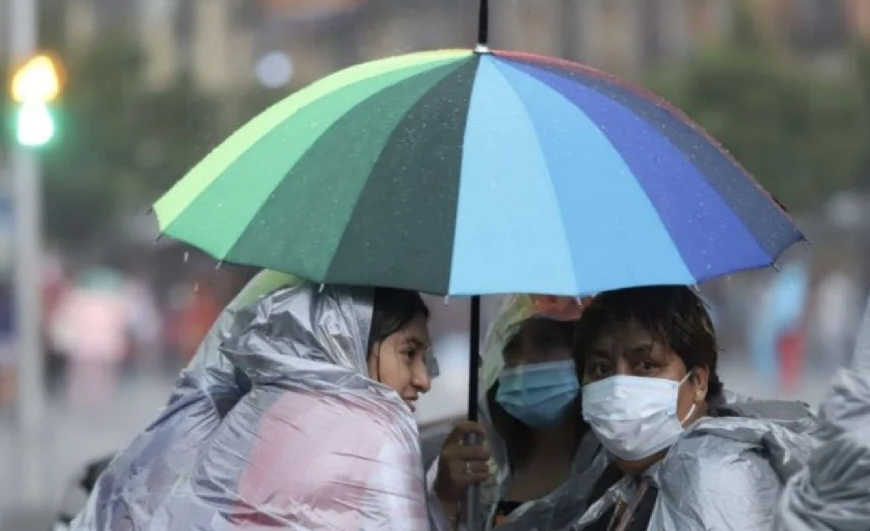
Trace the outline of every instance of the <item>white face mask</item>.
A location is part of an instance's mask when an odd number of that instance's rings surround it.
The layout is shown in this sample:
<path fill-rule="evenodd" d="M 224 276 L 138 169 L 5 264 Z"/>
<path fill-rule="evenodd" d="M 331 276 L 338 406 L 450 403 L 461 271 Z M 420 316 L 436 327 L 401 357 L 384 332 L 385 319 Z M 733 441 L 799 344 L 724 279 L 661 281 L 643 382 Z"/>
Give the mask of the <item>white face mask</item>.
<path fill-rule="evenodd" d="M 668 379 L 617 375 L 586 385 L 582 385 L 582 405 L 583 417 L 604 447 L 614 456 L 630 461 L 641 460 L 673 445 L 683 433 L 683 423 L 690 418 L 695 408 L 695 403 L 683 420 L 677 418 L 677 405 L 679 389 L 690 377 L 691 372 L 682 380 L 678 382 Z"/>

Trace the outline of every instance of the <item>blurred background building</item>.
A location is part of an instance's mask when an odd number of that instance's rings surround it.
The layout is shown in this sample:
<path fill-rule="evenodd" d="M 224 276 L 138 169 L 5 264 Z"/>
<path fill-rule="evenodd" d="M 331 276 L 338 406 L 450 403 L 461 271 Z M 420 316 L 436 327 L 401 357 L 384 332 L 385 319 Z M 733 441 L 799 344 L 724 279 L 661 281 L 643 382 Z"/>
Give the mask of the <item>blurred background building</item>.
<path fill-rule="evenodd" d="M 57 138 L 43 150 L 45 249 L 43 290 L 49 408 L 44 443 L 47 467 L 43 505 L 53 507 L 70 472 L 85 460 L 120 447 L 152 418 L 165 400 L 171 383 L 222 306 L 253 272 L 225 265 L 216 271 L 213 260 L 178 243 L 156 240 L 156 225 L 146 213 L 148 205 L 223 138 L 270 103 L 331 72 L 359 61 L 428 48 L 473 46 L 476 32 L 477 2 L 463 0 L 40 0 L 40 44 L 60 55 L 69 73 L 68 87 L 57 105 Z M 833 369 L 847 357 L 870 274 L 868 231 L 870 223 L 870 0 L 492 0 L 492 41 L 495 46 L 567 57 L 626 77 L 662 94 L 710 130 L 799 220 L 814 244 L 786 255 L 779 275 L 771 270 L 736 276 L 704 287 L 723 339 L 725 382 L 753 395 L 795 397 L 816 403 Z M 3 522 L 3 515 L 16 501 L 17 461 L 13 407 L 17 357 L 11 325 L 12 241 L 9 153 L 15 135 L 5 126 L 0 151 L 0 531 L 24 529 Z M 443 376 L 420 408 L 421 424 L 461 415 L 465 405 L 467 304 L 431 299 Z M 83 357 L 78 329 L 106 337 L 108 367 Z M 0 37 L 8 33 L 8 0 L 0 0 Z M 8 43 L 0 38 L 0 72 L 10 69 Z M 8 100 L 0 104 L 2 124 L 13 123 Z M 126 322 L 111 319 L 119 304 L 129 309 Z M 95 310 L 87 321 L 76 308 L 84 301 Z"/>

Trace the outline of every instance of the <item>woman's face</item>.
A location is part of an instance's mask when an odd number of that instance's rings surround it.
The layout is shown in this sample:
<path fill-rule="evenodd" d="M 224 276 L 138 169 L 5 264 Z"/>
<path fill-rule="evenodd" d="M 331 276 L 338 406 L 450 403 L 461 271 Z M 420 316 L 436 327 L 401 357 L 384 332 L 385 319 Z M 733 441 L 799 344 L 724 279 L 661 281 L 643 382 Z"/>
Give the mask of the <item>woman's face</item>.
<path fill-rule="evenodd" d="M 674 381 L 683 381 L 687 374 L 687 369 L 681 358 L 667 346 L 655 340 L 649 332 L 634 322 L 618 325 L 601 334 L 586 354 L 583 378 L 584 385 L 617 375 L 670 379 Z M 696 405 L 694 417 L 687 420 L 687 424 L 693 422 L 702 411 L 707 391 L 708 371 L 705 367 L 697 367 L 692 372 L 692 376 L 679 390 L 677 410 L 680 419 L 686 418 L 693 405 Z"/>
<path fill-rule="evenodd" d="M 522 324 L 519 331 L 507 344 L 503 350 L 504 366 L 509 369 L 528 364 L 567 360 L 572 359 L 572 347 L 564 333 L 564 323 L 546 319 L 530 319 Z"/>
<path fill-rule="evenodd" d="M 427 319 L 420 314 L 404 327 L 383 340 L 372 345 L 368 363 L 369 377 L 394 389 L 410 407 L 415 412 L 415 403 L 421 393 L 426 393 L 430 388 L 430 376 L 428 371 L 427 360 L 431 346 Z"/>

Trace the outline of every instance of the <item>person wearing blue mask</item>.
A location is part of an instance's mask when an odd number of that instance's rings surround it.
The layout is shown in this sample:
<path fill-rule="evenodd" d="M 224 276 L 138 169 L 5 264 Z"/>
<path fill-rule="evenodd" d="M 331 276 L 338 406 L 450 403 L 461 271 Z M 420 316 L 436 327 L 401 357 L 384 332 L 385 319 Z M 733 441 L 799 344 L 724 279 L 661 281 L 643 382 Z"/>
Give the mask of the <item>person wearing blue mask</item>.
<path fill-rule="evenodd" d="M 460 424 L 446 440 L 438 460 L 430 473 L 431 490 L 455 530 L 461 527 L 457 522 L 466 489 L 471 485 L 482 484 L 485 528 L 501 531 L 562 528 L 584 508 L 583 498 L 606 465 L 606 456 L 582 419 L 579 400 L 580 388 L 573 354 L 577 321 L 581 308 L 577 300 L 514 295 L 504 298 L 485 341 L 482 373 L 481 424 L 468 422 Z M 469 432 L 483 436 L 486 442 L 482 446 L 462 444 Z"/>

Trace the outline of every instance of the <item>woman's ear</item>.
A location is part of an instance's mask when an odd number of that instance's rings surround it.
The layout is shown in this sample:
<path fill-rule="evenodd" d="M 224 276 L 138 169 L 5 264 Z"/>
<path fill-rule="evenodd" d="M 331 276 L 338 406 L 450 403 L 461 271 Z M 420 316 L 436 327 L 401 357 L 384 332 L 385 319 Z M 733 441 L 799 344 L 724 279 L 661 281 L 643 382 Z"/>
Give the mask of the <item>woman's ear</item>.
<path fill-rule="evenodd" d="M 706 399 L 708 390 L 709 374 L 709 369 L 705 366 L 701 366 L 693 369 L 691 378 L 694 391 L 694 403 L 700 403 Z"/>
<path fill-rule="evenodd" d="M 380 379 L 380 350 L 381 342 L 374 342 L 369 348 L 367 355 L 368 377 L 379 382 Z"/>

